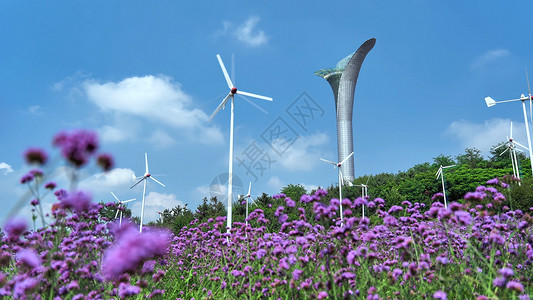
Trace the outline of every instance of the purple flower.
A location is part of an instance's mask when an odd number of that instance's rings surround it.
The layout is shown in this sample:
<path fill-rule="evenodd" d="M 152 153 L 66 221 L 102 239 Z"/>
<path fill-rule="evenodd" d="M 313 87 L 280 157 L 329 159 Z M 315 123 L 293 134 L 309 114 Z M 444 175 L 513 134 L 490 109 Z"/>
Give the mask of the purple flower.
<path fill-rule="evenodd" d="M 487 195 L 485 192 L 475 191 L 477 192 L 469 192 L 465 194 L 464 198 L 465 200 L 474 201 L 480 201 L 484 199 Z"/>
<path fill-rule="evenodd" d="M 28 173 L 24 175 L 23 175 L 20 180 L 20 183 L 23 184 L 30 182 L 34 179 L 34 177 L 32 173 Z"/>
<path fill-rule="evenodd" d="M 170 241 L 170 234 L 165 231 L 144 231 L 141 235 L 138 231 L 137 227 L 131 224 L 123 225 L 120 233 L 115 244 L 106 250 L 102 264 L 102 271 L 106 278 L 112 280 L 117 280 L 123 274 L 127 272 L 134 272 L 142 262 L 155 256 L 164 254 Z"/>
<path fill-rule="evenodd" d="M 268 252 L 264 249 L 259 249 L 258 251 L 257 249 L 256 255 L 257 259 L 260 259 L 264 257 L 267 253 Z"/>
<path fill-rule="evenodd" d="M 77 212 L 88 211 L 90 208 L 92 203 L 91 202 L 91 196 L 88 194 L 82 191 L 78 191 L 76 192 L 67 194 L 67 196 L 60 199 L 59 199 L 64 208 L 68 208 L 72 209 Z"/>
<path fill-rule="evenodd" d="M 320 291 L 317 296 L 317 299 L 326 299 L 328 297 L 328 293 L 325 291 Z"/>
<path fill-rule="evenodd" d="M 39 148 L 30 148 L 25 151 L 24 156 L 25 159 L 28 164 L 34 164 L 43 165 L 47 162 L 48 158 L 48 157 L 47 153 L 43 150 Z"/>
<path fill-rule="evenodd" d="M 510 277 L 514 275 L 514 271 L 512 269 L 505 267 L 501 269 L 500 268 L 499 272 L 502 276 L 506 278 Z"/>
<path fill-rule="evenodd" d="M 440 290 L 438 291 L 436 291 L 433 295 L 433 297 L 434 299 L 445 300 L 447 299 L 447 294 L 444 292 Z"/>
<path fill-rule="evenodd" d="M 104 154 L 106 153 L 98 155 L 97 159 L 97 163 L 104 171 L 108 171 L 112 169 L 114 165 L 114 161 L 112 156 L 109 154 Z"/>
<path fill-rule="evenodd" d="M 22 277 L 23 278 L 18 278 L 13 289 L 13 294 L 15 299 L 27 299 L 26 294 L 37 287 L 38 286 L 40 282 L 38 279 L 31 277 L 26 278 Z"/>
<path fill-rule="evenodd" d="M 309 195 L 305 194 L 301 196 L 300 201 L 303 203 L 308 203 L 312 201 L 314 199 Z"/>
<path fill-rule="evenodd" d="M 37 206 L 39 203 L 39 199 L 35 198 L 37 199 L 34 199 L 29 203 L 33 206 Z"/>
<path fill-rule="evenodd" d="M 384 220 L 384 224 L 388 225 L 389 226 L 396 226 L 398 225 L 398 221 L 395 217 L 391 216 L 387 216 L 382 220 Z"/>
<path fill-rule="evenodd" d="M 44 187 L 47 189 L 51 190 L 55 189 L 56 185 L 57 184 L 53 182 L 49 182 L 47 183 L 46 183 Z"/>
<path fill-rule="evenodd" d="M 293 200 L 289 198 L 285 198 L 287 208 L 288 207 L 295 207 L 295 201 L 293 201 Z"/>
<path fill-rule="evenodd" d="M 292 279 L 295 280 L 299 280 L 301 275 L 303 274 L 303 270 L 297 269 L 295 269 L 292 274 Z"/>
<path fill-rule="evenodd" d="M 16 239 L 25 232 L 27 228 L 27 224 L 25 220 L 26 219 L 18 218 L 9 219 L 4 228 L 5 232 L 7 233 L 8 237 L 12 239 Z"/>
<path fill-rule="evenodd" d="M 55 136 L 53 144 L 56 146 L 60 147 L 62 156 L 69 162 L 76 167 L 80 167 L 86 164 L 91 155 L 95 153 L 98 147 L 98 140 L 96 135 L 93 131 L 76 130 L 68 133 L 64 132 L 61 132 Z"/>
<path fill-rule="evenodd" d="M 499 183 L 499 179 L 498 178 L 494 178 L 492 179 L 487 181 L 486 184 L 491 185 L 497 185 Z"/>
<path fill-rule="evenodd" d="M 396 212 L 401 211 L 404 209 L 400 206 L 394 205 L 389 209 L 388 213 L 390 214 Z"/>
<path fill-rule="evenodd" d="M 470 213 L 463 211 L 458 210 L 460 211 L 455 211 L 455 216 L 461 224 L 466 225 L 470 225 L 472 219 Z"/>
<path fill-rule="evenodd" d="M 36 250 L 32 248 L 28 248 L 30 249 L 23 249 L 17 252 L 16 257 L 16 259 L 22 263 L 24 265 L 31 269 L 35 269 L 41 266 L 42 264 L 40 259 L 37 254 Z"/>
<path fill-rule="evenodd" d="M 444 197 L 444 194 L 439 192 L 439 193 L 434 194 L 431 199 L 433 201 L 435 201 Z"/>
<path fill-rule="evenodd" d="M 136 295 L 140 293 L 140 288 L 137 286 L 133 286 L 127 283 L 121 282 L 119 286 L 119 296 L 120 298 L 124 298 L 130 296 Z"/>
<path fill-rule="evenodd" d="M 524 291 L 524 286 L 520 283 L 516 281 L 509 281 L 506 286 L 506 288 L 515 291 L 520 292 L 520 293 Z"/>
<path fill-rule="evenodd" d="M 502 277 L 498 277 L 493 280 L 493 285 L 497 287 L 502 287 L 504 286 L 506 281 L 505 278 Z"/>

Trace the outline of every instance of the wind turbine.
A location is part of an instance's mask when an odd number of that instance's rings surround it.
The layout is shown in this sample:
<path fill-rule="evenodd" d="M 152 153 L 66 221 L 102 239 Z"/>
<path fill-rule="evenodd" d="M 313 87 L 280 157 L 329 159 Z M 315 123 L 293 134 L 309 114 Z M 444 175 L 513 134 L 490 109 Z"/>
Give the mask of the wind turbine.
<path fill-rule="evenodd" d="M 133 180 L 135 180 L 140 179 L 134 184 L 129 188 L 132 188 L 139 184 L 140 182 L 144 181 L 143 192 L 143 196 L 141 213 L 140 228 L 140 232 L 142 232 L 143 223 L 145 200 L 146 187 L 148 179 L 149 178 L 153 180 L 157 183 L 164 187 L 167 187 L 162 183 L 160 182 L 152 176 L 149 172 L 147 156 L 147 153 L 145 153 L 145 172 L 143 176 L 139 177 L 134 177 Z"/>
<path fill-rule="evenodd" d="M 506 100 L 500 101 L 496 101 L 490 97 L 485 97 L 485 101 L 488 107 L 492 107 L 498 103 L 521 101 L 522 103 L 523 112 L 526 129 L 526 131 L 528 142 L 528 146 L 531 168 L 533 175 L 533 154 L 530 134 L 529 129 L 529 124 L 526 111 L 525 101 L 530 101 L 530 110 L 532 104 L 533 98 L 530 87 L 527 72 L 527 67 L 526 69 L 526 76 L 528 83 L 528 97 L 521 93 L 521 97 L 517 99 Z"/>
<path fill-rule="evenodd" d="M 113 196 L 117 201 L 118 205 L 117 204 L 117 209 L 115 217 L 115 219 L 117 218 L 120 213 L 119 223 L 119 227 L 121 227 L 122 215 L 123 215 L 122 210 L 122 204 L 130 202 L 136 200 L 136 198 L 135 198 L 128 200 L 123 201 L 119 200 L 117 196 L 111 191 L 111 193 Z"/>
<path fill-rule="evenodd" d="M 370 178 L 369 176 L 366 183 L 367 184 L 363 184 L 355 185 L 356 186 L 360 186 L 361 188 L 361 197 L 364 199 L 368 198 L 368 185 L 367 185 Z M 362 208 L 362 218 L 366 217 L 365 216 L 365 206 L 363 203 Z"/>
<path fill-rule="evenodd" d="M 227 225 L 228 233 L 231 228 L 232 224 L 232 214 L 233 172 L 233 153 L 234 119 L 234 98 L 235 94 L 237 94 L 251 97 L 269 101 L 273 101 L 272 98 L 238 90 L 234 85 L 228 74 L 226 69 L 219 54 L 216 55 L 216 56 L 225 78 L 227 84 L 229 88 L 229 92 L 209 118 L 210 122 L 214 117 L 221 109 L 225 108 L 226 104 L 231 100 L 230 132 L 229 159 L 229 164 L 228 193 L 227 216 Z"/>
<path fill-rule="evenodd" d="M 522 150 L 521 150 L 516 147 L 517 145 L 523 148 L 524 149 L 528 150 L 529 149 L 513 139 L 512 134 L 512 121 L 511 123 L 510 132 L 510 136 L 507 137 L 508 141 L 502 144 L 495 148 L 495 150 L 502 147 L 507 145 L 507 147 L 501 154 L 500 152 L 500 156 L 504 154 L 505 152 L 509 151 L 511 159 L 513 171 L 513 175 L 517 178 L 520 179 L 520 175 L 518 165 L 518 160 L 516 155 L 516 151 L 518 151 L 522 152 Z M 517 184 L 521 185 L 520 180 Z"/>
<path fill-rule="evenodd" d="M 162 212 L 157 212 L 159 215 L 159 221 L 162 222 L 163 222 L 163 218 L 162 220 L 163 217 Z"/>
<path fill-rule="evenodd" d="M 249 210 L 248 208 L 249 204 L 249 200 L 253 200 L 251 201 L 255 203 L 255 202 L 251 197 L 251 183 L 250 181 L 248 193 L 246 195 L 238 196 L 239 200 L 247 199 L 246 200 L 246 213 L 245 224 L 248 225 L 248 221 L 247 221 L 249 213 L 248 214 Z"/>
<path fill-rule="evenodd" d="M 344 163 L 355 153 L 353 152 L 340 162 L 336 163 L 322 158 L 319 159 L 321 160 L 328 163 L 332 164 L 334 167 L 338 169 L 339 194 L 340 202 L 339 207 L 340 205 L 340 211 L 341 225 L 342 227 L 343 221 L 342 198 L 342 186 L 344 182 L 344 178 L 343 177 L 341 168 Z"/>
<path fill-rule="evenodd" d="M 455 166 L 457 165 L 444 166 L 440 165 L 440 167 L 437 172 L 436 175 L 436 179 L 438 179 L 440 175 L 442 181 L 443 195 L 445 208 L 447 209 L 446 193 L 445 189 L 444 176 L 443 170 L 447 168 L 450 168 Z"/>

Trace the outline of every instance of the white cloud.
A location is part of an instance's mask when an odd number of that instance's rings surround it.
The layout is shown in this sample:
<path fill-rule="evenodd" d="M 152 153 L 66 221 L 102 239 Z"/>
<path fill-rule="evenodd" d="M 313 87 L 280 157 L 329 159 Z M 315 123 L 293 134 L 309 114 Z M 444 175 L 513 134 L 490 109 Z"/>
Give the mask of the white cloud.
<path fill-rule="evenodd" d="M 0 162 L 0 171 L 5 175 L 9 174 L 9 173 L 13 172 L 13 171 L 12 167 L 8 164 L 4 162 Z"/>
<path fill-rule="evenodd" d="M 164 124 L 180 129 L 190 135 L 191 138 L 199 136 L 206 137 L 198 141 L 205 144 L 219 143 L 223 141 L 222 134 L 218 128 L 207 126 L 208 117 L 202 110 L 191 107 L 192 103 L 191 97 L 181 90 L 181 86 L 165 76 L 153 76 L 149 75 L 142 77 L 131 77 L 118 82 L 99 83 L 94 80 L 86 80 L 83 84 L 83 88 L 88 99 L 105 112 L 143 118 L 154 123 Z M 113 132 L 109 126 L 108 131 L 108 137 L 116 140 L 118 132 Z"/>
<path fill-rule="evenodd" d="M 227 21 L 223 21 L 223 30 L 218 34 L 223 35 L 229 35 L 245 44 L 246 45 L 252 47 L 257 47 L 265 44 L 268 42 L 268 38 L 263 30 L 257 29 L 257 23 L 259 22 L 260 18 L 256 16 L 252 16 L 242 23 L 236 26 L 231 22 Z"/>
<path fill-rule="evenodd" d="M 179 205 L 184 207 L 184 203 L 176 198 L 176 195 L 172 194 L 161 193 L 155 192 L 151 192 L 146 195 L 145 201 L 144 216 L 143 223 L 147 223 L 159 219 L 159 214 L 157 214 L 165 209 L 171 209 Z M 133 214 L 140 216 L 142 205 L 142 201 L 134 201 L 132 208 Z"/>
<path fill-rule="evenodd" d="M 117 127 L 108 125 L 106 125 L 98 129 L 98 134 L 99 138 L 101 138 L 103 142 L 121 142 L 127 139 L 127 138 L 130 134 L 128 132 L 121 129 Z"/>
<path fill-rule="evenodd" d="M 95 174 L 84 180 L 80 182 L 80 188 L 84 189 L 89 190 L 94 194 L 99 193 L 97 192 L 109 194 L 110 191 L 117 190 L 121 190 L 129 186 L 133 183 L 132 178 L 134 174 L 134 171 L 130 169 L 120 168 L 115 168 L 108 172 Z"/>
<path fill-rule="evenodd" d="M 31 114 L 40 116 L 43 115 L 42 107 L 38 105 L 33 105 L 28 108 L 28 112 Z"/>
<path fill-rule="evenodd" d="M 279 192 L 284 185 L 280 178 L 276 176 L 272 176 L 268 181 L 267 183 L 268 187 L 275 190 Z"/>
<path fill-rule="evenodd" d="M 464 148 L 468 147 L 470 148 L 474 147 L 482 151 L 485 155 L 489 155 L 491 147 L 506 140 L 510 133 L 511 120 L 495 118 L 496 119 L 487 120 L 482 123 L 476 123 L 464 120 L 456 121 L 452 122 L 448 127 L 445 133 L 454 137 L 459 140 Z M 527 146 L 527 138 L 525 132 L 525 123 L 513 122 L 513 138 L 522 144 Z"/>
<path fill-rule="evenodd" d="M 151 144 L 153 144 L 155 148 L 162 149 L 167 148 L 175 144 L 176 144 L 176 140 L 170 136 L 170 135 L 165 132 L 161 130 L 156 130 L 152 135 L 149 140 Z"/>
<path fill-rule="evenodd" d="M 320 163 L 320 158 L 323 152 L 319 148 L 328 142 L 328 136 L 324 133 L 317 133 L 317 134 L 306 136 L 300 136 L 281 156 L 278 160 L 282 167 L 290 171 L 307 171 L 312 170 L 314 166 Z M 274 157 L 274 152 L 271 156 Z M 281 142 L 277 144 L 282 144 Z"/>
<path fill-rule="evenodd" d="M 498 49 L 494 50 L 490 50 L 482 54 L 475 59 L 471 65 L 471 69 L 477 69 L 481 68 L 490 63 L 500 58 L 506 57 L 510 55 L 510 51 L 506 49 Z"/>

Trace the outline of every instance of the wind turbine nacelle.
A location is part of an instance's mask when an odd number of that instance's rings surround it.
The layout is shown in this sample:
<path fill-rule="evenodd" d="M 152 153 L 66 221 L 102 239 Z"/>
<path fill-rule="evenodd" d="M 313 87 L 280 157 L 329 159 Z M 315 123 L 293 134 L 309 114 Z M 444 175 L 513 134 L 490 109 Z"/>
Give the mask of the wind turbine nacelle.
<path fill-rule="evenodd" d="M 490 97 L 486 97 L 485 100 L 487 106 L 490 107 L 496 105 L 496 101 L 494 100 Z"/>
<path fill-rule="evenodd" d="M 230 93 L 231 91 L 231 95 L 232 93 L 233 95 L 237 93 L 237 89 L 238 88 L 235 87 L 231 88 Z"/>

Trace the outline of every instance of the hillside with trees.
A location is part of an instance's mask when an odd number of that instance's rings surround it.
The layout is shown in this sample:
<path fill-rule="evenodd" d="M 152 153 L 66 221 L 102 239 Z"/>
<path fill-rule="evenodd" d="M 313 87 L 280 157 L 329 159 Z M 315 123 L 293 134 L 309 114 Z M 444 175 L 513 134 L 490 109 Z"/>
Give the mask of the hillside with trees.
<path fill-rule="evenodd" d="M 512 175 L 511 159 L 507 153 L 500 155 L 503 147 L 496 149 L 500 144 L 493 147 L 488 158 L 483 157 L 480 150 L 473 148 L 467 148 L 464 153 L 454 157 L 442 155 L 435 157 L 432 162 L 418 164 L 405 171 L 401 171 L 395 174 L 387 173 L 357 177 L 353 182 L 353 186 L 343 185 L 343 198 L 347 198 L 353 201 L 361 196 L 361 188 L 357 184 L 367 184 L 369 199 L 368 216 L 372 219 L 372 215 L 382 198 L 385 208 L 400 204 L 404 201 L 423 204 L 427 210 L 434 201 L 432 196 L 442 192 L 442 181 L 435 176 L 440 166 L 457 165 L 444 171 L 447 202 L 463 202 L 463 198 L 466 193 L 474 191 L 479 185 L 485 185 L 488 180 L 498 178 L 509 185 L 509 188 L 499 187 L 509 201 L 510 209 L 528 211 L 533 205 L 533 181 L 529 159 L 521 152 L 517 153 L 520 171 L 521 181 L 517 181 Z M 262 209 L 268 222 L 266 226 L 269 231 L 273 232 L 281 229 L 281 224 L 284 218 L 298 219 L 300 215 L 299 210 L 305 210 L 305 216 L 309 222 L 321 222 L 313 219 L 315 207 L 313 202 L 300 201 L 302 195 L 313 195 L 317 190 L 307 191 L 304 186 L 297 184 L 289 184 L 281 189 L 278 195 L 268 195 L 264 193 L 249 204 L 251 212 L 256 209 Z M 226 209 L 224 204 L 215 197 L 208 199 L 204 198 L 201 204 L 192 212 L 186 205 L 164 210 L 161 219 L 148 225 L 167 227 L 178 233 L 184 226 L 189 227 L 221 217 L 226 216 Z M 233 203 L 233 221 L 245 223 L 245 201 L 241 200 Z M 322 188 L 327 191 L 327 195 L 322 197 L 322 201 L 329 201 L 339 197 L 338 185 Z M 361 211 L 353 211 L 354 216 L 360 216 Z M 443 201 L 441 196 L 436 201 Z"/>

